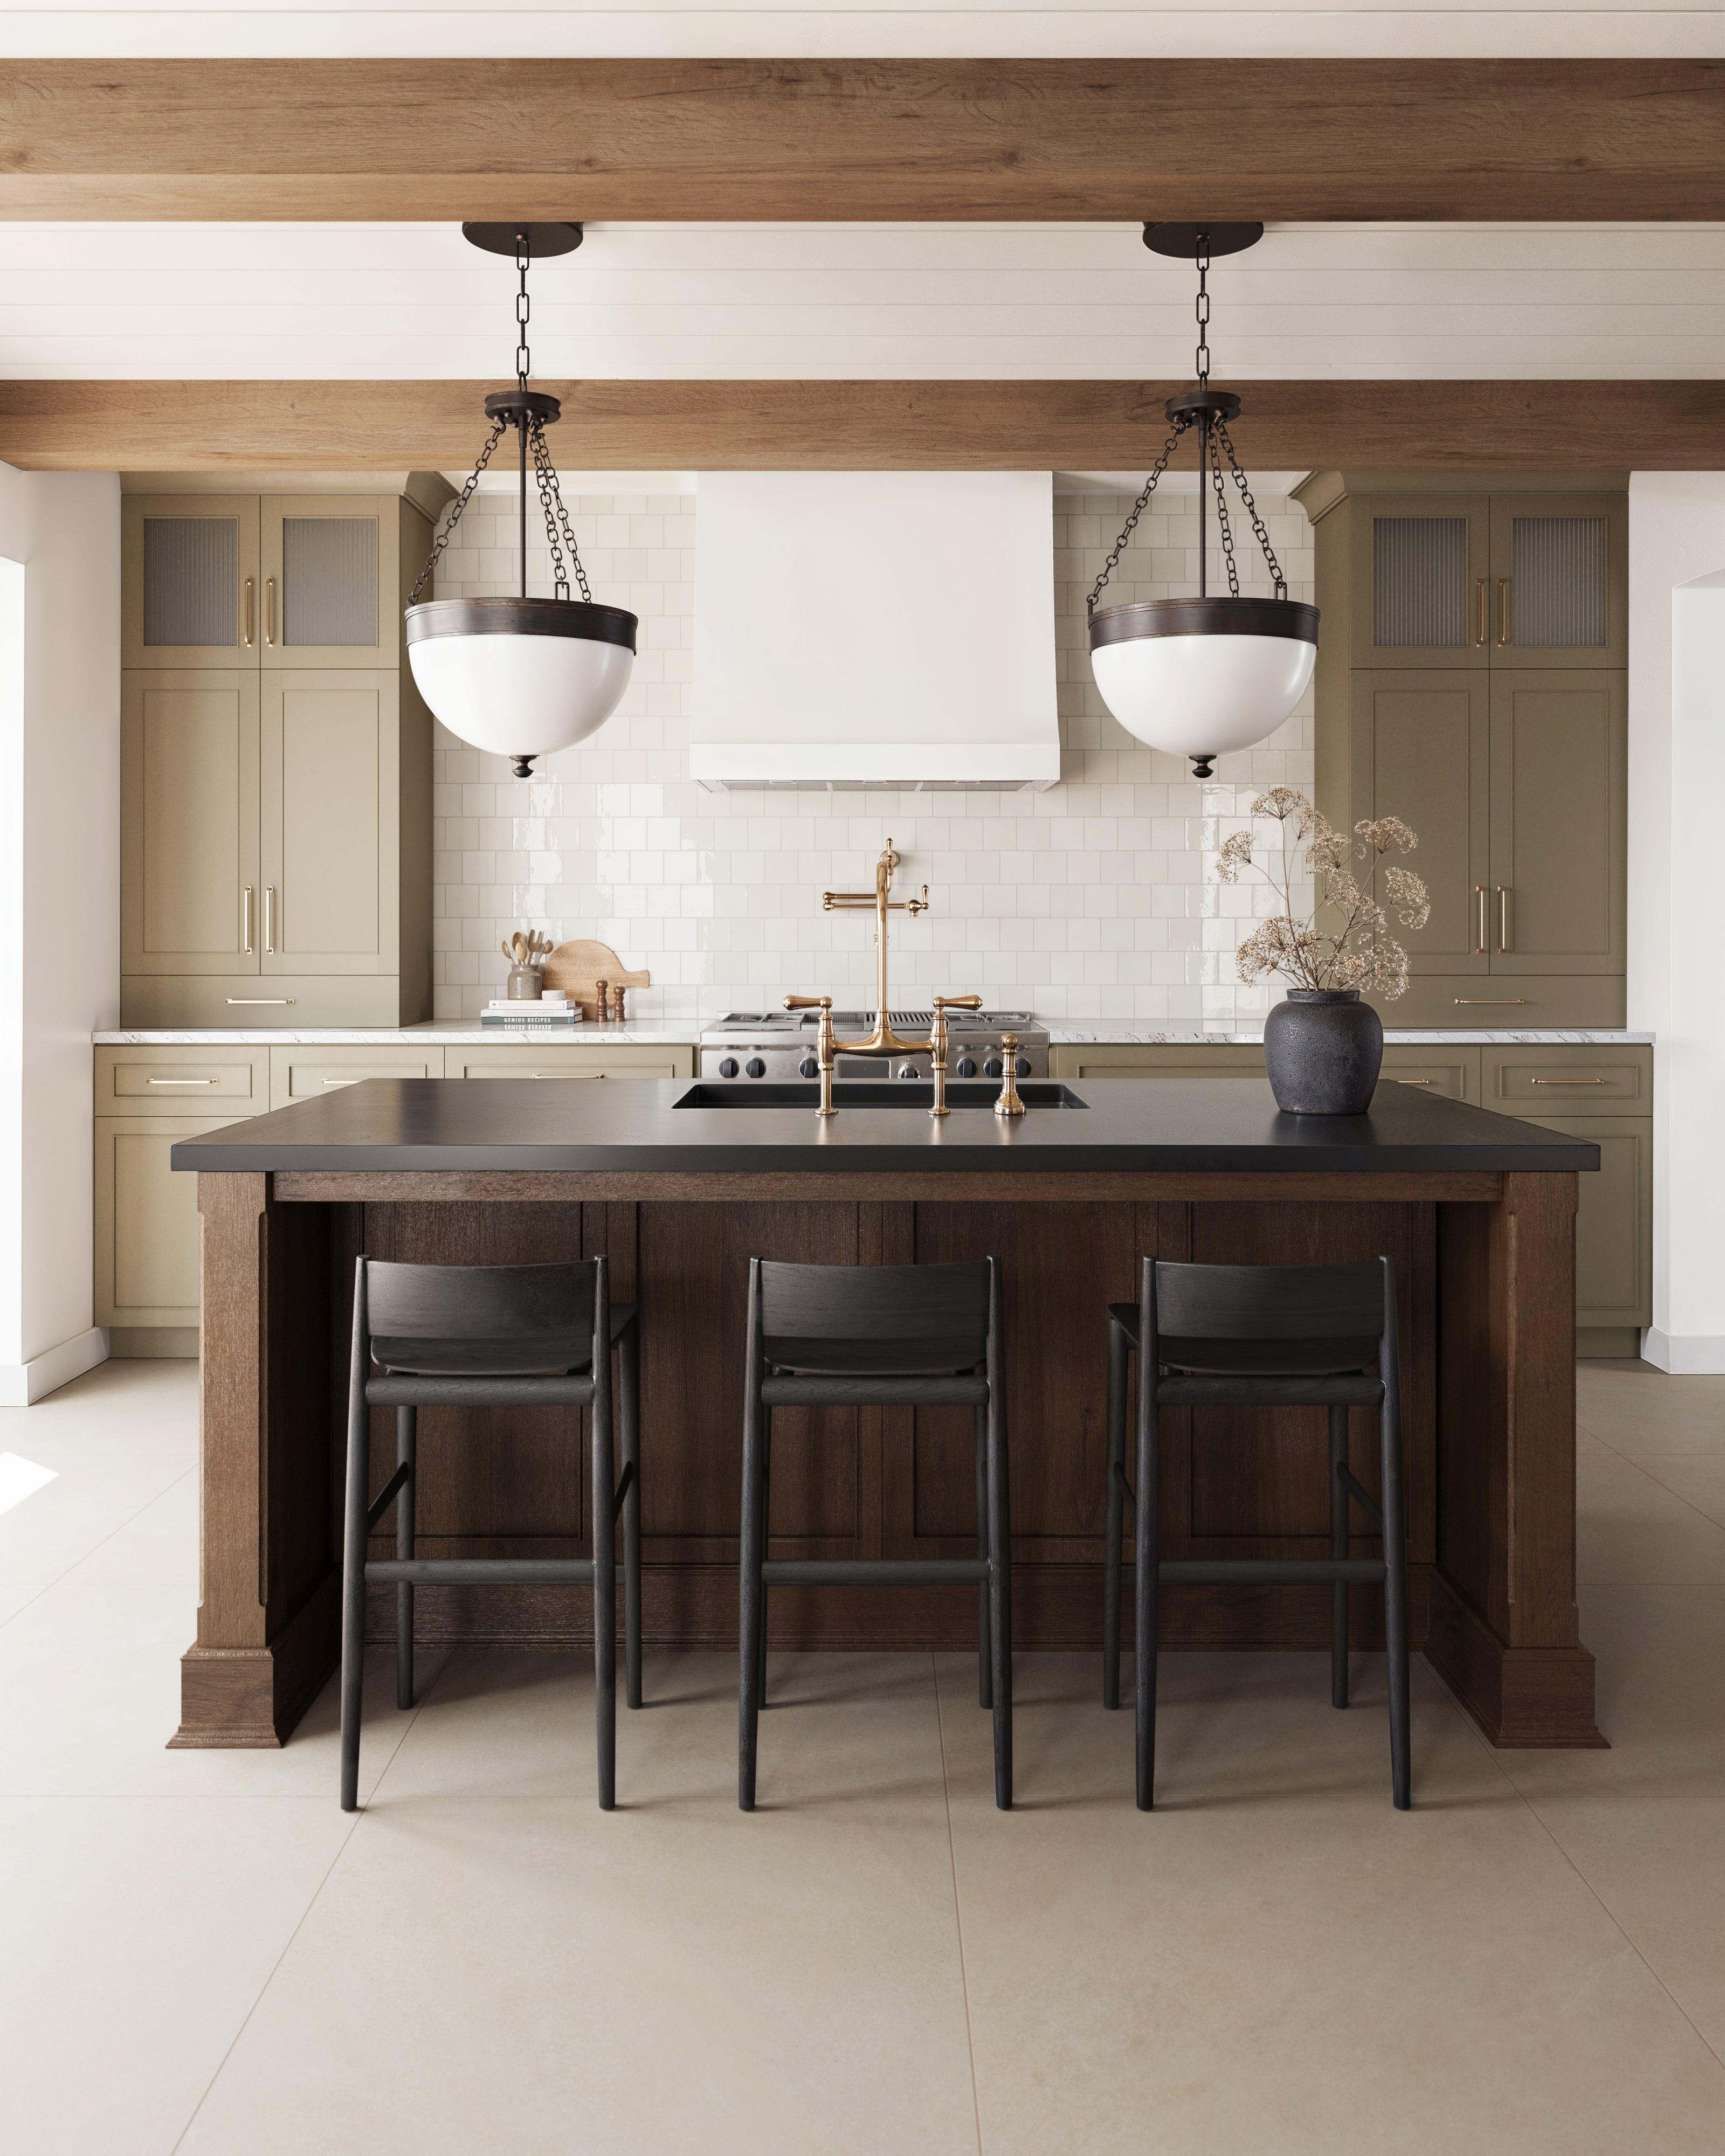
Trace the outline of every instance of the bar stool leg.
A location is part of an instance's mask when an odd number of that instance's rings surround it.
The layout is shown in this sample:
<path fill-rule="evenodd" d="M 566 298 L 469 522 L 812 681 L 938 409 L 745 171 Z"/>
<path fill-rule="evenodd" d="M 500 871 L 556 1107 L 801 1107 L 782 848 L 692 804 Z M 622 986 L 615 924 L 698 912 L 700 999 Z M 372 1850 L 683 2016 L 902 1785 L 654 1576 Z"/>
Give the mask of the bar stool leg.
<path fill-rule="evenodd" d="M 1159 1565 L 1159 1436 L 1153 1395 L 1154 1373 L 1141 1342 L 1135 1507 L 1135 1689 L 1137 1809 L 1149 1812 L 1153 1807 L 1157 1700 Z"/>
<path fill-rule="evenodd" d="M 1119 1668 L 1122 1622 L 1122 1573 L 1121 1545 L 1124 1504 L 1123 1487 L 1128 1343 L 1124 1330 L 1111 1316 L 1109 1327 L 1106 1456 L 1103 1640 L 1103 1703 L 1106 1709 L 1117 1709 L 1119 1703 Z"/>
<path fill-rule="evenodd" d="M 770 1542 L 770 1502 L 773 1439 L 773 1409 L 766 1407 L 762 1413 L 761 1460 L 761 1553 L 764 1561 Z M 758 1589 L 758 1669 L 757 1696 L 758 1708 L 763 1712 L 768 1706 L 767 1671 L 768 1608 L 768 1590 L 762 1576 Z"/>
<path fill-rule="evenodd" d="M 619 1347 L 619 1399 L 624 1470 L 630 1475 L 623 1508 L 625 1620 L 626 1700 L 631 1710 L 642 1706 L 642 1626 L 640 1561 L 640 1478 L 639 1342 L 638 1320 L 630 1321 Z"/>
<path fill-rule="evenodd" d="M 591 1416 L 591 1496 L 598 1804 L 603 1810 L 615 1807 L 616 1666 L 614 1440 L 604 1259 L 600 1259 L 596 1301 L 598 1313 L 593 1362 L 594 1381 Z"/>
<path fill-rule="evenodd" d="M 1349 1548 L 1349 1496 L 1341 1475 L 1348 1460 L 1348 1408 L 1332 1404 L 1328 1411 L 1330 1500 L 1331 1503 L 1331 1554 L 1333 1559 L 1346 1560 Z M 1332 1681 L 1332 1706 L 1342 1710 L 1348 1706 L 1348 1620 L 1349 1591 L 1346 1580 L 1332 1582 L 1331 1620 Z"/>
<path fill-rule="evenodd" d="M 415 1506 L 417 1408 L 406 1405 L 397 1409 L 398 1465 L 407 1467 L 407 1478 L 396 1499 L 397 1558 L 411 1561 L 415 1553 Z M 405 1582 L 398 1584 L 396 1600 L 398 1708 L 408 1711 L 413 1704 L 413 1586 Z"/>
<path fill-rule="evenodd" d="M 1405 1532 L 1399 1402 L 1392 1392 L 1386 1399 L 1382 1412 L 1382 1502 L 1385 1568 L 1385 1620 L 1394 1805 L 1401 1810 L 1411 1808 L 1410 1725 L 1410 1682 L 1408 1627 Z"/>
<path fill-rule="evenodd" d="M 369 1480 L 369 1413 L 362 1394 L 351 1404 L 348 1430 L 343 1569 L 341 1673 L 341 1677 L 340 1804 L 343 1811 L 357 1810 L 364 1669 L 365 1589 Z"/>
<path fill-rule="evenodd" d="M 977 1557 L 986 1561 L 989 1554 L 987 1451 L 988 1433 L 986 1410 L 978 1407 L 974 1414 L 975 1475 L 977 1511 Z M 991 1624 L 988 1587 L 985 1580 L 978 1584 L 978 1699 L 981 1708 L 989 1709 L 993 1703 Z"/>
<path fill-rule="evenodd" d="M 1013 1803 L 1012 1675 L 1009 1489 L 1004 1404 L 991 1370 L 990 1397 L 986 1410 L 990 1627 L 996 1802 L 999 1809 L 1010 1810 Z"/>
<path fill-rule="evenodd" d="M 739 1807 L 747 1812 L 754 1810 L 765 1589 L 760 1575 L 764 1547 L 764 1412 L 759 1402 L 757 1386 L 750 1386 L 744 1425 L 740 1587 L 740 1645 Z"/>

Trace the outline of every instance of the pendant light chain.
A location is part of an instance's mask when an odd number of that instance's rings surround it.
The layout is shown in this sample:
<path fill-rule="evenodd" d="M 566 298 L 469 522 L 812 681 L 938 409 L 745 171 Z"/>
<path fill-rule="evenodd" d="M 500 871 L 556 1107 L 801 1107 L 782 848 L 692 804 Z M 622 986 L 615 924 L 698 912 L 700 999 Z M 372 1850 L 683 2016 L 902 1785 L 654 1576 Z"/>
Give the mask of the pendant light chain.
<path fill-rule="evenodd" d="M 1214 429 L 1229 459 L 1234 481 L 1252 523 L 1254 532 L 1271 569 L 1276 596 L 1286 598 L 1288 583 L 1280 567 L 1266 526 L 1234 448 L 1225 421 L 1219 420 Z"/>
<path fill-rule="evenodd" d="M 1207 287 L 1207 277 L 1211 264 L 1208 231 L 1198 234 L 1196 259 L 1199 283 L 1195 304 L 1197 336 L 1194 371 L 1200 392 L 1208 388 L 1210 360 L 1207 334 L 1210 316 L 1210 299 Z"/>
<path fill-rule="evenodd" d="M 520 281 L 516 302 L 516 317 L 517 326 L 517 344 L 515 358 L 518 391 L 525 396 L 531 368 L 531 354 L 528 340 L 531 305 L 527 283 L 531 246 L 525 231 L 516 236 L 516 261 Z"/>
<path fill-rule="evenodd" d="M 1214 425 L 1205 430 L 1204 447 L 1210 470 L 1201 476 L 1201 486 L 1213 486 L 1218 517 L 1219 532 L 1230 596 L 1237 599 L 1240 595 L 1240 580 L 1224 485 L 1220 450 L 1216 440 Z M 1200 490 L 1200 511 L 1202 515 L 1203 494 Z"/>
<path fill-rule="evenodd" d="M 506 422 L 497 418 L 471 472 L 411 592 L 408 604 L 418 604 L 422 593 L 448 545 L 486 466 L 506 430 Z"/>
<path fill-rule="evenodd" d="M 1123 528 L 1086 598 L 1086 613 L 1093 613 L 1098 598 L 1132 536 L 1132 531 L 1148 503 L 1187 425 L 1183 422 L 1175 424 Z"/>
<path fill-rule="evenodd" d="M 564 561 L 562 542 L 567 542 L 571 565 L 584 603 L 592 603 L 592 593 L 545 439 L 542 423 L 536 416 L 531 420 L 529 436 L 539 495 L 552 559 L 555 597 L 566 600 L 569 592 L 569 574 Z M 561 542 L 557 526 L 562 527 Z"/>

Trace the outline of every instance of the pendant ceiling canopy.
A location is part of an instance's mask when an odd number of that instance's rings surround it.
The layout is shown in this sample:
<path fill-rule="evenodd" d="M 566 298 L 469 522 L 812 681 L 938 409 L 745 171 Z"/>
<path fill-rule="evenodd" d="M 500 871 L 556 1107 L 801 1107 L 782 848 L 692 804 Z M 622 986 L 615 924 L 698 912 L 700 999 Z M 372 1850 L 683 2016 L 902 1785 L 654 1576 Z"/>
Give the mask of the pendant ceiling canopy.
<path fill-rule="evenodd" d="M 1209 388 L 1208 268 L 1214 255 L 1242 251 L 1261 237 L 1261 224 L 1147 224 L 1143 242 L 1155 252 L 1194 261 L 1198 268 L 1196 390 L 1169 399 L 1165 408 L 1171 430 L 1151 475 L 1087 599 L 1093 677 L 1111 712 L 1134 737 L 1151 747 L 1192 759 L 1196 777 L 1210 777 L 1214 756 L 1261 741 L 1291 716 L 1312 680 L 1317 650 L 1318 610 L 1286 597 L 1286 584 L 1227 430 L 1241 409 L 1238 396 Z M 1099 598 L 1183 435 L 1195 427 L 1199 434 L 1199 595 L 1127 603 L 1096 610 Z M 1224 455 L 1232 482 L 1271 571 L 1275 597 L 1241 596 L 1224 472 Z M 1229 587 L 1227 597 L 1209 593 L 1207 529 L 1212 493 Z"/>
<path fill-rule="evenodd" d="M 533 255 L 565 254 L 582 244 L 579 224 L 465 224 L 464 236 L 486 251 L 513 255 L 518 270 L 516 388 L 486 398 L 485 410 L 491 432 L 413 589 L 405 618 L 409 662 L 416 685 L 433 713 L 449 731 L 477 747 L 510 757 L 516 776 L 530 776 L 534 758 L 575 744 L 593 734 L 616 709 L 630 680 L 639 622 L 633 613 L 594 602 L 546 442 L 544 429 L 561 418 L 558 399 L 529 389 L 527 272 Z M 515 596 L 423 601 L 419 598 L 504 434 L 512 428 L 518 436 L 520 590 Z M 553 596 L 529 597 L 526 587 L 526 511 L 530 454 L 553 565 Z M 582 596 L 570 598 L 571 573 Z"/>

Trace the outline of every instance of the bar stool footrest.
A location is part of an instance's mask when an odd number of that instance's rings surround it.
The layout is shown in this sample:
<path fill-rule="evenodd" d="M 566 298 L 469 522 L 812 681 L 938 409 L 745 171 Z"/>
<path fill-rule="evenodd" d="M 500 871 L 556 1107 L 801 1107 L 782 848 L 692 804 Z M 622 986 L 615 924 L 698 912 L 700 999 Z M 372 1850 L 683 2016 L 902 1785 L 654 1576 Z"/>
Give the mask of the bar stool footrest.
<path fill-rule="evenodd" d="M 506 1584 L 517 1585 L 591 1585 L 594 1583 L 593 1559 L 369 1559 L 363 1568 L 366 1582 L 406 1584 L 452 1585 Z"/>
<path fill-rule="evenodd" d="M 1314 1585 L 1346 1582 L 1382 1582 L 1387 1575 L 1382 1558 L 1317 1559 L 1226 1559 L 1163 1560 L 1158 1568 L 1159 1585 L 1206 1584 Z M 1121 1568 L 1122 1580 L 1135 1580 L 1136 1563 L 1126 1559 Z"/>
<path fill-rule="evenodd" d="M 769 1585 L 865 1585 L 926 1586 L 986 1584 L 990 1578 L 990 1564 L 986 1558 L 963 1559 L 859 1560 L 814 1559 L 768 1560 L 762 1566 L 762 1582 Z"/>

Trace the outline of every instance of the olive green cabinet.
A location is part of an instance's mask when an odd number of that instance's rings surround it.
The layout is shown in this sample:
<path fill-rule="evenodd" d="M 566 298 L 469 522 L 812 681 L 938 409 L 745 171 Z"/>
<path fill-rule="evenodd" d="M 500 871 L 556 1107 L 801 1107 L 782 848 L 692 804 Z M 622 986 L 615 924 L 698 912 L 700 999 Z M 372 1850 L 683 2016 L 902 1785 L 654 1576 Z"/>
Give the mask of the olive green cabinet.
<path fill-rule="evenodd" d="M 1407 1086 L 1535 1122 L 1599 1146 L 1600 1170 L 1579 1178 L 1576 1259 L 1578 1349 L 1583 1355 L 1628 1357 L 1640 1353 L 1640 1330 L 1651 1323 L 1652 1120 L 1653 1051 L 1645 1045 L 1420 1044 L 1386 1044 L 1381 1083 Z M 1255 1044 L 1056 1044 L 1050 1050 L 1050 1075 L 1057 1078 L 1262 1076 L 1264 1052 Z"/>
<path fill-rule="evenodd" d="M 434 483 L 424 502 L 383 494 L 232 495 L 129 491 L 123 496 L 122 939 L 121 1023 L 144 1028 L 278 1023 L 292 1026 L 397 1024 L 430 1014 L 431 721 L 403 661 L 402 608 L 407 586 L 429 546 Z"/>
<path fill-rule="evenodd" d="M 1389 1024 L 1418 1027 L 1467 1024 L 1602 1028 L 1623 1024 L 1626 955 L 1626 493 L 1547 480 L 1508 494 L 1465 479 L 1316 473 L 1296 490 L 1315 521 L 1316 588 L 1322 619 L 1316 680 L 1316 793 L 1318 807 L 1338 829 L 1395 814 L 1420 834 L 1414 868 L 1432 896 L 1430 922 L 1406 936 L 1411 985 L 1404 998 L 1376 1000 Z"/>

